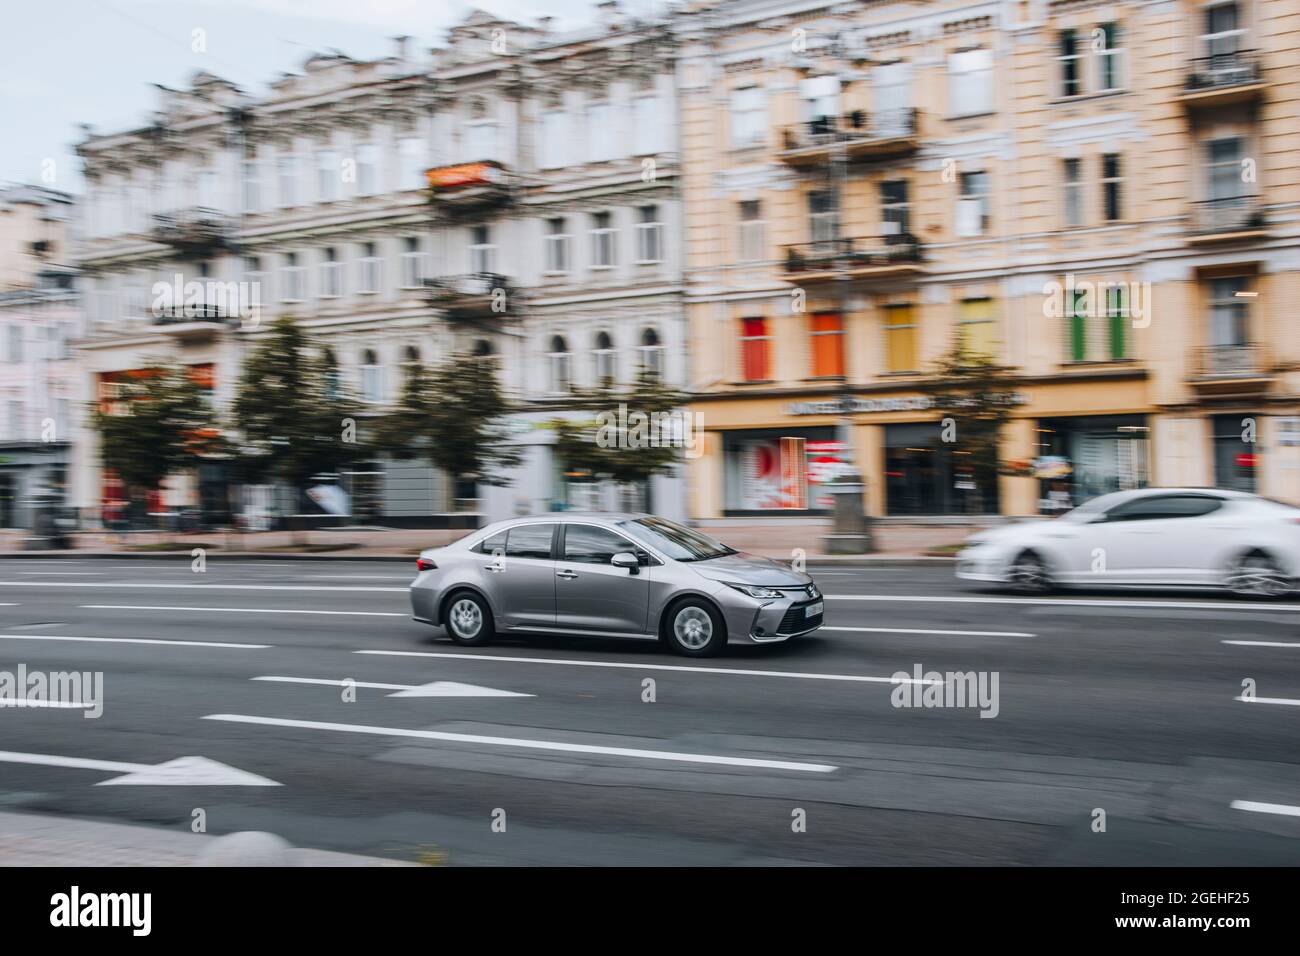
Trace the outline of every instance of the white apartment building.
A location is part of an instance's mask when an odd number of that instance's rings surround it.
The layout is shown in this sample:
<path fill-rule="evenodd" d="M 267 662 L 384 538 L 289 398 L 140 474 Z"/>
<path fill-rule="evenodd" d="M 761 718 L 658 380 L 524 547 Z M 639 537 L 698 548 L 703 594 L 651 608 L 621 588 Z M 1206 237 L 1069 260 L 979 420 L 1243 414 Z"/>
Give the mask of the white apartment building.
<path fill-rule="evenodd" d="M 82 316 L 67 259 L 67 232 L 73 209 L 73 196 L 41 186 L 20 185 L 0 189 L 0 528 L 31 528 L 34 508 L 44 503 L 58 508 L 65 500 L 70 441 L 76 411 L 75 400 L 77 385 L 71 343 L 81 335 Z"/>
<path fill-rule="evenodd" d="M 208 302 L 198 317 L 158 305 L 155 285 L 208 279 L 216 292 L 253 291 L 263 320 L 291 312 L 334 358 L 346 385 L 378 414 L 399 398 L 406 363 L 434 364 L 455 350 L 469 349 L 496 366 L 517 413 L 510 429 L 527 454 L 505 487 L 454 488 L 423 462 L 374 462 L 349 478 L 356 516 L 419 526 L 464 520 L 457 510 L 476 508 L 490 520 L 516 513 L 614 503 L 613 489 L 570 488 L 549 447 L 554 434 L 544 423 L 573 411 L 571 392 L 608 375 L 628 383 L 645 363 L 676 385 L 686 383 L 672 43 L 663 24 L 635 22 L 606 2 L 595 25 L 570 35 L 474 13 L 449 33 L 446 46 L 416 55 L 400 37 L 391 56 L 363 62 L 338 53 L 311 56 L 299 74 L 285 74 L 258 97 L 203 72 L 184 91 L 162 88 L 159 108 L 148 125 L 121 133 L 90 133 L 78 147 L 88 180 L 82 248 L 88 327 L 81 346 L 80 398 L 87 403 L 110 394 L 120 376 L 158 360 L 192 367 L 221 409 L 230 406 L 242 359 L 269 323 L 241 317 L 228 299 Z M 223 467 L 217 462 L 168 482 L 168 507 L 199 507 L 217 520 L 236 508 Z M 81 434 L 75 457 L 71 495 L 85 517 L 97 517 L 111 490 L 102 473 L 94 434 Z M 648 503 L 670 515 L 682 511 L 681 476 L 652 480 Z M 489 291 L 506 289 L 504 312 L 491 308 Z M 429 183 L 471 179 L 433 194 Z"/>

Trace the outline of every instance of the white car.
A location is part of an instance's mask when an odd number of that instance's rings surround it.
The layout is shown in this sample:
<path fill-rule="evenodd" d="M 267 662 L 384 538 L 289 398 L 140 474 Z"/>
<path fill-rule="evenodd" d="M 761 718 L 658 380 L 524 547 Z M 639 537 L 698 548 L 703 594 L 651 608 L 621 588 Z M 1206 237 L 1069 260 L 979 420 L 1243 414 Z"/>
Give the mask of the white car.
<path fill-rule="evenodd" d="M 1102 495 L 1054 519 L 1017 523 L 974 534 L 958 556 L 956 574 L 959 579 L 1007 585 L 1021 592 L 1045 592 L 1056 586 L 1117 587 L 1225 587 L 1246 597 L 1277 598 L 1290 593 L 1300 577 L 1300 509 L 1243 492 L 1192 488 L 1152 488 Z"/>

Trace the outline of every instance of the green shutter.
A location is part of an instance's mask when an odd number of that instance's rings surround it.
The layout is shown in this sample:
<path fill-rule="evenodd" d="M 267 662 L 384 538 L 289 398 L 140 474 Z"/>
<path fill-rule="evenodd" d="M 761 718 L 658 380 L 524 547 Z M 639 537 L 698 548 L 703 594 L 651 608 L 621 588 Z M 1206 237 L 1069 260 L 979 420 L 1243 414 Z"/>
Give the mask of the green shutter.
<path fill-rule="evenodd" d="M 1127 316 L 1124 304 L 1123 289 L 1112 289 L 1107 293 L 1111 300 L 1109 304 L 1110 334 L 1110 358 L 1117 360 L 1126 358 L 1125 325 Z"/>
<path fill-rule="evenodd" d="M 1078 362 L 1084 361 L 1086 357 L 1085 317 L 1072 310 L 1070 319 L 1071 351 L 1072 360 Z"/>

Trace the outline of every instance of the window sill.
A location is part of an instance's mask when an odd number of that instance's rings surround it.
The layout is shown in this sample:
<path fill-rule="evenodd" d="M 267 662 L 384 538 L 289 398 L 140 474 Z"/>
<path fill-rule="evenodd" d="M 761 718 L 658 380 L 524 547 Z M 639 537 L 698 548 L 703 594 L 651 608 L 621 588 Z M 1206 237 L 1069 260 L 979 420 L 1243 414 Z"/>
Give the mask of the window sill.
<path fill-rule="evenodd" d="M 801 379 L 802 382 L 823 384 L 832 383 L 842 383 L 847 381 L 846 375 L 815 375 Z"/>
<path fill-rule="evenodd" d="M 954 114 L 943 117 L 947 122 L 958 122 L 983 119 L 996 116 L 998 114 L 993 110 L 984 110 L 979 112 L 966 114 Z"/>
<path fill-rule="evenodd" d="M 655 266 L 662 265 L 663 260 L 659 259 L 653 260 L 636 260 L 635 265 L 644 267 L 647 266 Z"/>
<path fill-rule="evenodd" d="M 737 380 L 726 383 L 728 386 L 737 387 L 774 385 L 776 380 L 772 379 L 762 379 L 758 380 Z"/>
<path fill-rule="evenodd" d="M 1053 97 L 1047 100 L 1048 105 L 1066 105 L 1075 103 L 1088 102 L 1106 99 L 1127 93 L 1127 88 L 1110 90 L 1087 92 L 1073 95 Z"/>

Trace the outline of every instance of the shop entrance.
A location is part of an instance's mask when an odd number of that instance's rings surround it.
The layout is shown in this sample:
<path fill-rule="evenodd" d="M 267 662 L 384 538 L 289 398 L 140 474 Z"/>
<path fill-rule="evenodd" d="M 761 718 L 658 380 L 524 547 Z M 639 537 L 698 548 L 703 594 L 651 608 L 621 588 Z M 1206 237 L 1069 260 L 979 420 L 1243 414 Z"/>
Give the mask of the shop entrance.
<path fill-rule="evenodd" d="M 1038 420 L 1038 453 L 1034 461 L 1035 474 L 1039 479 L 1039 513 L 1053 514 L 1072 508 L 1092 498 L 1112 492 L 1146 487 L 1149 482 L 1149 430 L 1144 416 L 1087 416 Z"/>
<path fill-rule="evenodd" d="M 997 514 L 999 506 L 997 475 L 991 468 L 977 468 L 961 449 L 941 440 L 940 422 L 885 426 L 885 469 L 886 513 L 891 516 L 924 516 Z"/>

